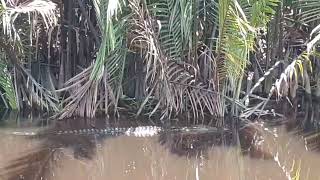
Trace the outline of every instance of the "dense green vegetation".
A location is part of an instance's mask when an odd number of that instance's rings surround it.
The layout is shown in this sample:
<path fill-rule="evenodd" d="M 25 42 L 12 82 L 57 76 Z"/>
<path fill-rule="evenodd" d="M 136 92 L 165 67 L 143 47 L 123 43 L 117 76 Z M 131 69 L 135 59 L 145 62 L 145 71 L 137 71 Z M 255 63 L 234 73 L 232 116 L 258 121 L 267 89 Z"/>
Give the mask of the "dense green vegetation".
<path fill-rule="evenodd" d="M 48 112 L 60 118 L 75 116 L 95 117 L 99 112 L 116 116 L 120 107 L 136 107 L 136 114 L 146 113 L 150 115 L 160 112 L 162 119 L 182 114 L 188 117 L 200 118 L 206 116 L 223 117 L 228 114 L 245 118 L 263 113 L 266 102 L 271 98 L 282 98 L 286 101 L 294 102 L 298 93 L 302 92 L 308 97 L 320 97 L 320 76 L 318 56 L 318 43 L 320 39 L 319 0 L 157 0 L 70 0 L 66 1 L 32 0 L 1 0 L 0 13 L 1 18 L 0 61 L 0 101 L 4 107 L 20 110 L 35 109 Z"/>

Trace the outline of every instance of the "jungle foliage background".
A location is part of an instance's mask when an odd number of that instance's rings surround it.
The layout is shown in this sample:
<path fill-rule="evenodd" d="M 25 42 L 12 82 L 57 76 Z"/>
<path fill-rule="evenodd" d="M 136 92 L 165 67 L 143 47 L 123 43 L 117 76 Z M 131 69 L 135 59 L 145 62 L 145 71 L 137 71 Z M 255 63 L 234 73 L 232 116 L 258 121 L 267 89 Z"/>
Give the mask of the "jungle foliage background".
<path fill-rule="evenodd" d="M 163 119 L 181 115 L 194 118 L 201 118 L 208 116 L 222 118 L 227 115 L 231 115 L 243 118 L 268 114 L 266 107 L 267 102 L 272 101 L 285 102 L 294 108 L 298 108 L 297 101 L 302 99 L 306 104 L 298 105 L 308 109 L 311 100 L 320 98 L 320 70 L 318 41 L 320 40 L 320 0 L 53 0 L 1 0 L 0 9 L 0 86 L 0 102 L 2 107 L 22 111 L 33 111 L 46 112 L 52 116 L 59 118 L 74 116 L 93 117 L 100 114 L 119 116 L 119 109 L 133 109 L 137 115 L 143 114 L 151 116 L 157 114 Z"/>

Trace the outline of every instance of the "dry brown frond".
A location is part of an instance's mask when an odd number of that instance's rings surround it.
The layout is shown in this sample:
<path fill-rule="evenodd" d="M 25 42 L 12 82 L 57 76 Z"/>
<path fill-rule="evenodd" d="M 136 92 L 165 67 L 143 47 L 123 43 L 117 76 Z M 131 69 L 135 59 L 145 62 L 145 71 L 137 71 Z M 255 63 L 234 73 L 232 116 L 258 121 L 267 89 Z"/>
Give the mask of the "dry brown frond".
<path fill-rule="evenodd" d="M 70 96 L 63 101 L 64 107 L 61 113 L 58 114 L 60 119 L 72 116 L 73 115 L 78 115 L 82 117 L 94 117 L 99 106 L 104 107 L 106 114 L 110 105 L 116 105 L 115 97 L 111 88 L 108 81 L 108 74 L 105 68 L 102 79 L 97 80 L 90 77 L 93 70 L 93 64 L 77 75 L 69 80 L 66 84 L 65 88 L 58 90 L 63 91 L 67 90 L 70 92 Z"/>
<path fill-rule="evenodd" d="M 38 14 L 41 16 L 47 28 L 56 25 L 57 21 L 56 12 L 55 13 L 56 8 L 56 4 L 49 0 L 35 0 L 27 1 L 20 3 L 19 1 L 7 0 L 6 2 L 3 0 L 1 2 L 4 9 L 2 16 L 3 30 L 5 35 L 7 35 L 12 39 L 17 40 L 21 39 L 20 38 L 16 30 L 14 25 L 17 18 L 20 14 L 28 14 L 29 18 L 29 22 L 32 18 L 36 19 Z"/>
<path fill-rule="evenodd" d="M 191 110 L 194 117 L 198 117 L 208 111 L 212 115 L 221 116 L 219 98 L 214 87 L 210 87 L 198 78 L 198 70 L 187 63 L 177 63 L 174 59 L 170 59 L 163 51 L 156 32 L 156 27 L 154 27 L 153 19 L 148 10 L 143 3 L 138 0 L 130 1 L 130 7 L 133 12 L 133 15 L 130 22 L 132 29 L 130 33 L 133 37 L 131 43 L 131 45 L 137 49 L 140 49 L 145 58 L 146 72 L 146 82 L 149 88 L 147 89 L 149 94 L 141 106 L 138 112 L 139 115 L 151 96 L 154 97 L 159 101 L 151 113 L 152 115 L 156 110 L 161 109 L 163 110 L 163 117 L 170 116 L 172 112 L 177 114 Z"/>

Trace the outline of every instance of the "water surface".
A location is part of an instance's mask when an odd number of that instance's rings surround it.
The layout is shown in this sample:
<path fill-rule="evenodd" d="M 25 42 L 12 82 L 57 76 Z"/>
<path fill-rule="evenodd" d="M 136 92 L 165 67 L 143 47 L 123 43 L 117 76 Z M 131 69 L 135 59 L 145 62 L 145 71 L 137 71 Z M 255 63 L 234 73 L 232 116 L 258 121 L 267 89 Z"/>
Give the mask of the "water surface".
<path fill-rule="evenodd" d="M 320 180 L 320 172 L 318 166 L 320 162 L 320 153 L 313 151 L 307 151 L 304 139 L 295 134 L 288 132 L 285 126 L 268 127 L 262 126 L 264 140 L 259 141 L 261 151 L 270 153 L 273 158 L 263 158 L 262 156 L 249 154 L 244 155 L 237 146 L 221 146 L 219 137 L 215 134 L 206 133 L 180 135 L 174 134 L 163 134 L 150 137 L 107 136 L 91 135 L 81 135 L 47 136 L 42 138 L 26 136 L 11 135 L 7 133 L 2 133 L 0 140 L 0 179 L 7 180 L 22 179 L 31 180 L 40 179 L 63 180 L 75 179 L 80 180 L 103 180 L 107 179 L 122 180 L 199 180 L 236 180 L 240 179 L 247 180 L 278 180 L 293 179 L 297 173 L 302 180 Z M 39 128 L 39 124 L 29 119 L 16 123 L 15 119 L 3 120 L 0 132 L 9 132 L 13 130 L 19 131 L 34 129 L 35 123 Z M 106 123 L 105 119 L 95 122 L 79 123 L 75 121 L 65 122 L 61 125 L 80 128 L 89 125 L 93 127 Z M 114 126 L 147 125 L 142 123 L 124 121 L 120 123 L 112 123 L 107 125 Z M 55 123 L 54 127 L 60 126 Z"/>

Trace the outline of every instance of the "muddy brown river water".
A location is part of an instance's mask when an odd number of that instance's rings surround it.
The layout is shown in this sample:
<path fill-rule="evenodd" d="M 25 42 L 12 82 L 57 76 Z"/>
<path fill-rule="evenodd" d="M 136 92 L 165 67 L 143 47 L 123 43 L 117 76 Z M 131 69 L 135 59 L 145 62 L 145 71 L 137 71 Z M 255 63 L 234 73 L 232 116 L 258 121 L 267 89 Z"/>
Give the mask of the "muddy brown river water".
<path fill-rule="evenodd" d="M 262 127 L 264 137 L 262 148 L 272 154 L 273 159 L 260 159 L 241 154 L 240 149 L 234 146 L 224 147 L 210 144 L 205 148 L 199 148 L 198 152 L 190 156 L 173 152 L 169 139 L 164 142 L 159 141 L 160 136 L 142 137 L 125 136 L 109 137 L 99 137 L 95 135 L 75 135 L 46 138 L 32 138 L 25 136 L 2 134 L 0 140 L 0 180 L 16 180 L 20 179 L 31 180 L 45 179 L 56 180 L 177 180 L 284 180 L 288 179 L 301 180 L 320 180 L 320 152 L 306 150 L 304 139 L 287 131 L 282 125 L 275 127 Z M 5 131 L 5 127 L 1 127 L 0 132 Z M 187 152 L 188 148 L 179 147 Z M 16 126 L 16 130 L 23 129 Z M 190 140 L 191 144 L 196 140 Z M 196 147 L 192 146 L 189 150 Z"/>

